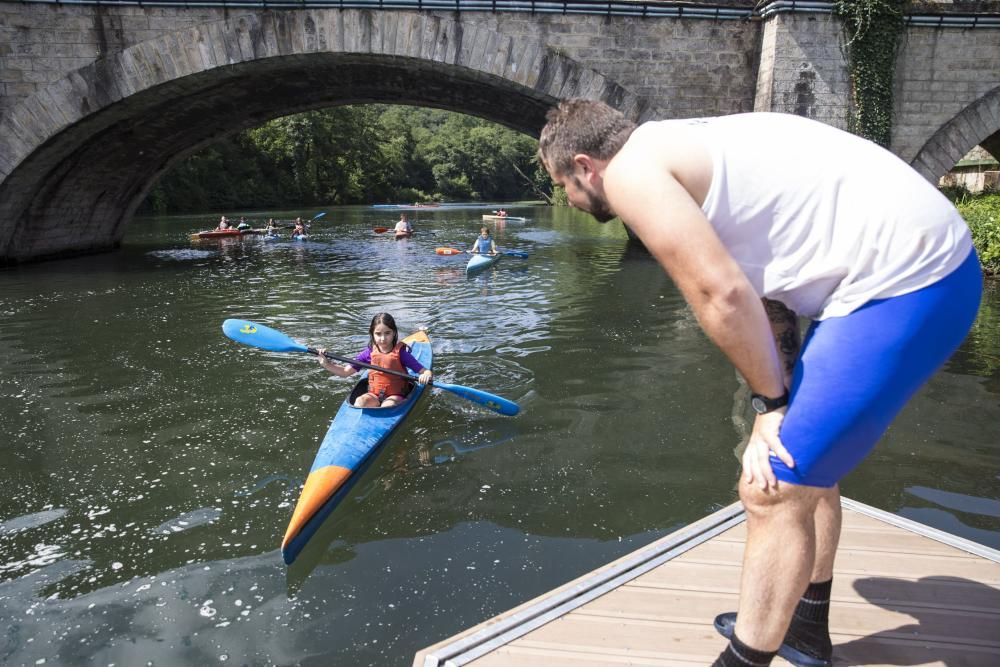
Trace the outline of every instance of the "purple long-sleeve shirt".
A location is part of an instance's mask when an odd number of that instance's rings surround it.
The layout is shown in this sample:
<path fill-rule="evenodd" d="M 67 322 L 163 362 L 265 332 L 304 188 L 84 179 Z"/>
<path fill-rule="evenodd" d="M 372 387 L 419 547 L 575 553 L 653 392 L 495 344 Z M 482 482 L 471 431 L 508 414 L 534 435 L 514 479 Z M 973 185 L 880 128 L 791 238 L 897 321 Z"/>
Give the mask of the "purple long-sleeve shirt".
<path fill-rule="evenodd" d="M 408 347 L 405 346 L 400 349 L 400 360 L 404 367 L 418 374 L 425 370 L 418 360 L 413 356 Z M 371 347 L 367 347 L 355 357 L 355 360 L 367 364 L 372 364 L 371 351 Z M 362 367 L 351 364 L 355 371 L 360 371 Z"/>

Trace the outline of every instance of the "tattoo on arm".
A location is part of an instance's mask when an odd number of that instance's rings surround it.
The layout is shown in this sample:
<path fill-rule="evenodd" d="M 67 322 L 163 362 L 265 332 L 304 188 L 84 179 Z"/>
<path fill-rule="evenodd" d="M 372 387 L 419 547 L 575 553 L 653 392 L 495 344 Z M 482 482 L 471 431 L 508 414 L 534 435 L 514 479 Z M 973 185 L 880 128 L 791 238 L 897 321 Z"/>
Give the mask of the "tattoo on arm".
<path fill-rule="evenodd" d="M 794 311 L 790 310 L 781 302 L 764 298 L 762 301 L 770 323 L 786 378 L 786 383 L 790 383 L 791 375 L 800 350 L 800 335 L 798 319 Z"/>

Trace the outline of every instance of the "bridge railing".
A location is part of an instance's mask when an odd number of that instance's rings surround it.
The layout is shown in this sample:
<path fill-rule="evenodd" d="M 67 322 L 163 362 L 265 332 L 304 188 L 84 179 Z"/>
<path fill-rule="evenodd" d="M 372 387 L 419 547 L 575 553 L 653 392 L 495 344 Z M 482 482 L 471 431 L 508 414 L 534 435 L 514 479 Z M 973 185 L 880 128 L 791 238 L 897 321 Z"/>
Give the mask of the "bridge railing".
<path fill-rule="evenodd" d="M 302 9 L 317 8 L 495 12 L 513 12 L 537 14 L 587 14 L 642 17 L 682 17 L 747 20 L 755 14 L 752 8 L 682 2 L 631 0 L 15 0 L 24 3 L 54 4 L 65 5 L 135 6 L 189 8 Z"/>
<path fill-rule="evenodd" d="M 337 0 L 0 0 L 10 2 L 67 5 L 128 6 L 189 8 L 270 9 L 306 9 L 313 8 L 488 12 L 511 12 L 535 14 L 579 14 L 649 18 L 692 18 L 722 20 L 751 20 L 764 18 L 781 13 L 832 13 L 834 3 L 821 0 L 774 0 L 753 5 L 736 3 L 728 5 L 699 4 L 667 0 Z M 906 18 L 907 24 L 945 28 L 1000 28 L 1000 15 L 996 12 L 966 13 L 942 11 L 933 13 L 909 14 Z"/>

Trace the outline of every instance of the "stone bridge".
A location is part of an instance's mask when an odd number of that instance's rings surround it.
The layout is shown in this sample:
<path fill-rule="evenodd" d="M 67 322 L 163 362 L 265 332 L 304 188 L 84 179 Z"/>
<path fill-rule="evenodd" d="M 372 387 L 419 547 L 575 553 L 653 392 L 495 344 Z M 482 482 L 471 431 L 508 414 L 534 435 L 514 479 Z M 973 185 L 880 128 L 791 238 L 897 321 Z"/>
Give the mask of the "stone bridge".
<path fill-rule="evenodd" d="M 473 114 L 535 136 L 547 109 L 563 97 L 601 98 L 637 119 L 698 116 L 759 110 L 791 112 L 846 127 L 849 89 L 840 25 L 827 1 L 776 0 L 756 6 L 752 0 L 718 0 L 712 4 L 631 1 L 580 0 L 571 6 L 522 0 L 353 0 L 349 9 L 318 0 L 202 3 L 189 9 L 180 1 L 73 3 L 0 1 L 0 265 L 117 248 L 133 214 L 156 179 L 182 159 L 223 136 L 282 115 L 334 105 L 376 102 L 429 106 Z M 1000 2 L 975 2 L 971 14 L 963 6 L 940 1 L 910 15 L 897 67 L 893 151 L 933 181 L 977 144 L 1000 156 Z M 803 163 L 819 158 L 803 147 Z"/>

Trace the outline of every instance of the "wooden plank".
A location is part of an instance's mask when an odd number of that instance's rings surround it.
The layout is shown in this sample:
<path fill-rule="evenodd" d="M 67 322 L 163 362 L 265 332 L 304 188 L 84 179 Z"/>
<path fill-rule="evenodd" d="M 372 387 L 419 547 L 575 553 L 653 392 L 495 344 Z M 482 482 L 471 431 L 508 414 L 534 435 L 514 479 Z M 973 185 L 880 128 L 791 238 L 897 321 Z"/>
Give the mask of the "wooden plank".
<path fill-rule="evenodd" d="M 633 665 L 643 667 L 704 667 L 715 657 L 709 658 L 687 659 L 663 655 L 652 657 L 594 651 L 572 650 L 562 647 L 553 647 L 541 642 L 522 641 L 504 647 L 469 664 L 475 667 L 509 667 L 513 665 L 520 667 L 596 667 L 618 665 Z M 776 659 L 771 665 L 788 665 L 784 660 Z"/>
<path fill-rule="evenodd" d="M 950 536 L 912 532 L 925 529 L 893 525 L 893 517 L 851 501 L 844 513 L 844 528 L 835 569 L 831 613 L 831 634 L 835 647 L 835 664 L 962 667 L 1000 665 L 1000 567 L 995 552 L 961 540 L 949 545 Z M 711 663 L 726 644 L 711 625 L 716 614 L 736 609 L 746 530 L 742 523 L 724 531 L 649 570 L 615 582 L 617 587 L 592 595 L 530 627 L 519 636 L 515 632 L 488 647 L 493 650 L 477 658 L 456 656 L 456 663 L 487 667 L 584 667 L 619 664 L 686 667 Z M 436 646 L 447 647 L 456 638 L 469 636 L 469 630 Z M 436 647 L 417 653 L 417 664 Z M 511 612 L 476 627 L 488 627 Z M 773 665 L 788 665 L 778 658 Z M 583 582 L 589 575 L 570 583 Z"/>
<path fill-rule="evenodd" d="M 845 526 L 842 531 L 839 549 L 848 549 L 856 551 L 887 551 L 928 555 L 946 555 L 957 558 L 977 559 L 978 557 L 954 547 L 900 528 L 892 527 L 882 523 L 879 529 L 856 529 Z M 715 539 L 726 542 L 746 542 L 746 524 L 743 523 Z M 876 520 L 851 512 L 844 515 L 860 516 L 869 522 Z"/>
<path fill-rule="evenodd" d="M 935 609 L 892 606 L 878 607 L 861 601 L 831 606 L 830 630 L 838 635 L 859 637 L 878 632 L 892 638 L 974 645 L 1000 649 L 1000 611 L 986 612 L 962 612 L 947 608 Z M 571 613 L 605 619 L 606 623 L 628 620 L 711 624 L 716 615 L 736 609 L 738 600 L 735 595 L 726 596 L 698 591 L 665 591 L 629 586 L 620 588 Z"/>
<path fill-rule="evenodd" d="M 595 618 L 570 614 L 533 631 L 508 646 L 556 649 L 563 647 L 584 653 L 625 656 L 631 656 L 640 659 L 668 658 L 685 662 L 699 662 L 703 665 L 710 664 L 725 647 L 726 641 L 710 626 L 683 623 L 655 622 L 625 619 L 614 623 L 607 623 Z M 478 666 L 478 660 L 469 664 Z"/>
<path fill-rule="evenodd" d="M 863 665 L 867 667 L 895 667 L 901 665 L 916 667 L 984 667 L 1000 664 L 1000 653 L 992 650 L 982 650 L 944 644 L 931 645 L 870 637 L 861 640 L 836 644 L 834 665 Z M 575 650 L 522 639 L 517 643 L 505 646 L 493 653 L 469 664 L 474 667 L 597 667 L 601 665 L 634 665 L 662 667 L 688 667 L 695 665 L 702 667 L 712 661 L 715 656 L 688 658 L 670 655 L 661 655 L 656 657 L 638 656 L 631 653 L 615 653 Z M 775 667 L 787 667 L 789 663 L 777 657 L 771 664 Z"/>
<path fill-rule="evenodd" d="M 583 663 L 612 664 L 630 660 L 639 661 L 632 664 L 709 664 L 725 646 L 725 641 L 709 626 L 682 623 L 623 620 L 613 623 L 606 622 L 602 619 L 571 614 L 534 631 L 504 647 L 511 650 L 510 658 L 518 651 L 518 661 L 508 662 L 489 660 L 487 655 L 468 664 L 478 667 L 493 664 L 497 665 L 552 664 L 551 657 L 560 654 L 589 658 Z M 836 662 L 842 664 L 879 665 L 965 665 L 982 667 L 1000 663 L 1000 646 L 972 646 L 958 642 L 906 636 L 905 632 L 900 636 L 877 633 L 855 636 L 832 633 Z M 533 653 L 539 662 L 522 662 L 520 658 Z M 772 664 L 785 664 L 781 659 Z"/>
<path fill-rule="evenodd" d="M 833 580 L 832 599 L 834 608 L 841 603 L 868 601 L 874 603 L 897 603 L 919 608 L 927 606 L 967 611 L 990 611 L 998 608 L 998 590 L 978 583 L 946 577 L 928 577 L 915 581 L 892 578 L 850 576 L 837 571 Z M 626 585 L 683 590 L 699 590 L 719 595 L 736 595 L 739 589 L 740 567 L 738 563 L 729 565 L 707 564 L 674 559 L 668 567 L 661 567 L 634 580 Z"/>
<path fill-rule="evenodd" d="M 536 625 L 558 615 L 563 607 L 567 610 L 584 603 L 586 599 L 598 595 L 600 590 L 610 589 L 612 581 L 634 577 L 668 556 L 692 547 L 742 520 L 742 509 L 734 504 L 675 531 L 652 543 L 519 606 L 418 652 L 414 658 L 414 667 L 437 665 L 453 656 L 461 656 L 461 660 L 471 660 L 470 652 L 479 653 L 492 650 L 527 632 Z"/>
<path fill-rule="evenodd" d="M 834 641 L 834 665 L 863 665 L 867 667 L 884 667 L 904 665 L 916 667 L 987 667 L 1000 665 L 1000 650 L 947 643 L 931 643 L 885 638 L 874 635 L 853 641 L 841 642 L 838 637 Z"/>
<path fill-rule="evenodd" d="M 876 552 L 841 549 L 837 554 L 835 565 L 837 571 L 849 574 L 882 575 L 913 580 L 928 576 L 945 575 L 964 578 L 990 585 L 1000 585 L 1000 567 L 988 560 L 977 558 L 954 557 L 946 555 L 905 554 L 905 558 L 890 551 Z M 739 560 L 742 556 L 743 545 L 739 543 L 713 540 L 679 556 L 676 560 L 724 564 Z"/>

